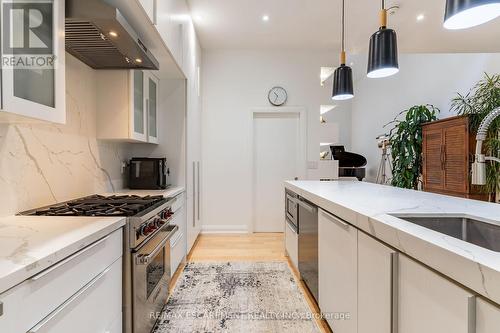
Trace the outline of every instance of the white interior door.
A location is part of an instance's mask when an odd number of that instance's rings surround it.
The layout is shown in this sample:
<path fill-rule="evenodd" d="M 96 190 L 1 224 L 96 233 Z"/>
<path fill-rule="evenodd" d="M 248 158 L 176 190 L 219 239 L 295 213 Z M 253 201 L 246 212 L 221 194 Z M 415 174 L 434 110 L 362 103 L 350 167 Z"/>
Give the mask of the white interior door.
<path fill-rule="evenodd" d="M 300 177 L 301 169 L 301 136 L 300 113 L 286 113 L 254 113 L 253 122 L 254 174 L 254 232 L 283 232 L 285 219 L 284 210 L 284 181 Z"/>

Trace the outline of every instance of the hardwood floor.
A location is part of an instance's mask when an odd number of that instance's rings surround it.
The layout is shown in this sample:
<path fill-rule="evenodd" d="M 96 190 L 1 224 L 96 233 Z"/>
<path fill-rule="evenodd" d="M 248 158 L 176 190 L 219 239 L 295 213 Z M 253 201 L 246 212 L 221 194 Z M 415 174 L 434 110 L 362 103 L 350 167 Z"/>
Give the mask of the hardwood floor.
<path fill-rule="evenodd" d="M 288 264 L 313 314 L 318 314 L 319 310 L 312 296 L 299 278 L 299 274 L 293 267 L 285 254 L 284 243 L 284 237 L 282 233 L 252 233 L 254 234 L 222 235 L 218 234 L 200 235 L 187 258 L 187 262 L 209 262 L 232 261 L 286 261 Z M 332 333 L 326 322 L 318 319 L 316 321 L 321 332 L 326 333 Z M 182 272 L 183 267 L 180 267 L 173 277 L 171 285 L 171 289 L 173 289 L 177 280 Z"/>

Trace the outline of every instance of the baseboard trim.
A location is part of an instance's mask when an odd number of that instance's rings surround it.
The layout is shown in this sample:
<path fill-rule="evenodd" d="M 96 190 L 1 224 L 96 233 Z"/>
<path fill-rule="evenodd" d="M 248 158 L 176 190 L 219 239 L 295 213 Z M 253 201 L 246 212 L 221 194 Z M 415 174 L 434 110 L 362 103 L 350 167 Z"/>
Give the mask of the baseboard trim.
<path fill-rule="evenodd" d="M 203 225 L 201 229 L 201 233 L 204 234 L 245 234 L 249 233 L 247 225 Z"/>

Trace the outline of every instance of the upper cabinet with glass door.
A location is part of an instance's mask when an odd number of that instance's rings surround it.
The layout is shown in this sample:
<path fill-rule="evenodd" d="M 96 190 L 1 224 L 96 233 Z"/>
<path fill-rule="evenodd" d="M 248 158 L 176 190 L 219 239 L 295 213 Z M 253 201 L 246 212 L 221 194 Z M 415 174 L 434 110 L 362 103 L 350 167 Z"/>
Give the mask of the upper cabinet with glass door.
<path fill-rule="evenodd" d="M 1 30 L 1 38 L 2 43 L 0 51 L 2 56 L 1 79 L 1 108 L 2 114 L 13 114 L 58 123 L 65 123 L 66 119 L 65 94 L 65 58 L 64 31 L 65 9 L 63 0 L 50 0 L 26 2 L 20 2 L 1 0 L 0 14 L 2 19 Z"/>
<path fill-rule="evenodd" d="M 126 71 L 116 70 L 102 70 L 97 71 L 98 110 L 97 134 L 100 139 L 135 142 L 158 143 L 158 98 L 159 80 L 151 71 L 135 70 Z"/>

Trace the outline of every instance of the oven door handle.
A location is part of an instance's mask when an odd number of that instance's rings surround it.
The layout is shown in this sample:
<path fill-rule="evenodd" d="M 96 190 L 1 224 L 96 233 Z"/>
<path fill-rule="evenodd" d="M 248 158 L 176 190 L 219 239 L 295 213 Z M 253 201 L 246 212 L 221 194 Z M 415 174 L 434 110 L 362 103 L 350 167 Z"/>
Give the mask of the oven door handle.
<path fill-rule="evenodd" d="M 142 256 L 138 256 L 136 259 L 136 265 L 147 265 L 158 253 L 161 249 L 165 247 L 165 245 L 177 231 L 179 228 L 176 224 L 174 227 L 168 234 L 154 249 L 150 254 Z"/>

